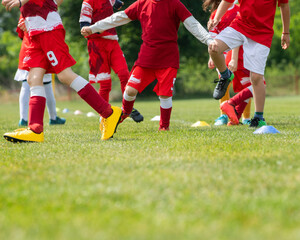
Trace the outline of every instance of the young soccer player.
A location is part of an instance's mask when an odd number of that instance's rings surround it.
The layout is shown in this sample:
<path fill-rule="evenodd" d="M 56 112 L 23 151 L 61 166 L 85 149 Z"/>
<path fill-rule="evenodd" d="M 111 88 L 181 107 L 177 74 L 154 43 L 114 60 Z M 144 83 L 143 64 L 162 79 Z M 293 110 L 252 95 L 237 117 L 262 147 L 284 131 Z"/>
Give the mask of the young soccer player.
<path fill-rule="evenodd" d="M 142 91 L 147 86 L 157 78 L 158 82 L 154 89 L 160 100 L 160 123 L 159 130 L 164 131 L 169 129 L 170 120 L 172 105 L 173 88 L 179 66 L 179 53 L 177 41 L 178 28 L 181 21 L 188 30 L 200 41 L 207 44 L 212 40 L 207 32 L 179 0 L 138 0 L 131 5 L 124 11 L 118 12 L 107 18 L 97 22 L 91 26 L 82 28 L 81 32 L 84 37 L 96 32 L 101 32 L 114 27 L 126 24 L 134 20 L 139 20 L 142 28 L 142 43 L 138 57 L 133 68 L 123 96 L 123 102 L 122 106 L 123 110 L 122 121 L 131 113 L 137 93 Z"/>
<path fill-rule="evenodd" d="M 26 29 L 24 17 L 20 16 L 20 17 L 17 29 L 18 36 L 22 39 L 22 43 L 20 52 L 19 57 L 19 64 L 18 69 L 15 75 L 14 80 L 22 82 L 19 98 L 19 105 L 20 117 L 19 126 L 28 126 L 28 116 L 30 93 L 30 87 L 27 81 L 28 74 L 29 68 L 25 66 L 24 62 L 26 61 L 25 56 L 27 48 L 28 49 L 30 42 L 28 34 Z M 66 120 L 57 116 L 56 107 L 56 103 L 52 87 L 52 74 L 45 74 L 43 78 L 43 82 L 45 90 L 47 110 L 48 110 L 50 120 L 49 121 L 49 125 L 65 124 Z"/>
<path fill-rule="evenodd" d="M 250 85 L 250 72 L 244 68 L 243 63 L 243 49 L 241 46 L 240 48 L 236 48 L 229 52 L 224 52 L 226 60 L 226 65 L 234 73 L 233 86 L 234 92 L 237 92 Z M 228 8 L 226 12 L 218 24 L 214 28 L 209 31 L 210 35 L 214 38 L 232 22 L 235 18 L 239 12 L 239 5 L 233 4 Z M 221 0 L 205 0 L 202 6 L 204 11 L 209 9 L 212 13 L 209 21 L 213 20 Z M 219 118 L 216 119 L 214 125 L 219 126 L 228 124 L 228 117 L 225 112 L 221 109 L 221 114 Z M 250 119 L 250 115 L 251 99 L 245 108 L 245 112 L 243 114 L 243 123 L 247 123 Z M 230 100 L 230 95 L 229 91 L 231 83 L 229 84 L 226 91 L 224 96 L 220 100 L 220 105 L 225 101 Z M 216 68 L 211 58 L 209 58 L 208 67 L 211 69 Z"/>
<path fill-rule="evenodd" d="M 57 11 L 57 4 L 61 4 L 63 0 L 2 0 L 2 3 L 8 11 L 15 7 L 20 7 L 22 15 L 25 19 L 26 26 L 30 39 L 30 46 L 27 52 L 28 59 L 27 64 L 30 69 L 28 77 L 28 82 L 30 86 L 31 94 L 29 105 L 29 129 L 4 134 L 5 139 L 14 142 L 40 142 L 44 141 L 43 126 L 43 118 L 46 100 L 45 96 L 45 92 L 42 81 L 44 74 L 49 70 L 53 69 L 59 80 L 63 83 L 68 85 L 76 91 L 82 99 L 83 99 L 103 117 L 103 121 L 102 140 L 106 140 L 112 137 L 117 127 L 122 111 L 119 107 L 111 107 L 86 80 L 74 73 L 71 68 L 76 62 L 69 53 L 68 47 L 64 40 L 65 32 L 60 16 Z"/>
<path fill-rule="evenodd" d="M 209 51 L 210 55 L 221 74 L 221 80 L 216 87 L 215 92 L 217 96 L 221 98 L 225 93 L 228 85 L 232 79 L 233 75 L 226 66 L 223 54 L 224 51 L 243 45 L 244 51 L 244 65 L 246 69 L 250 70 L 250 76 L 253 89 L 255 108 L 255 112 L 254 116 L 251 120 L 250 127 L 259 127 L 267 124 L 263 116 L 265 97 L 265 86 L 263 77 L 267 59 L 269 53 L 273 35 L 273 26 L 277 0 L 240 0 L 240 13 L 231 24 L 231 25 L 222 31 L 209 46 Z M 281 9 L 281 13 L 283 29 L 281 40 L 281 45 L 283 49 L 287 49 L 290 43 L 289 30 L 289 22 L 290 14 L 288 0 L 278 0 L 278 4 Z M 234 0 L 222 0 L 219 6 L 216 14 L 213 20 L 209 22 L 208 26 L 210 30 L 217 25 L 221 18 Z"/>
<path fill-rule="evenodd" d="M 99 83 L 100 85 L 99 94 L 109 103 L 109 94 L 111 90 L 112 83 L 111 76 L 111 68 L 117 74 L 120 81 L 122 94 L 123 94 L 129 78 L 129 73 L 127 64 L 123 53 L 118 42 L 118 36 L 116 30 L 113 28 L 101 33 L 97 33 L 87 36 L 87 41 L 89 56 L 89 62 L 90 68 L 89 79 L 90 83 Z M 80 19 L 80 27 L 89 26 L 92 24 L 113 14 L 113 8 L 119 9 L 123 6 L 123 2 L 119 0 L 114 1 L 108 0 L 84 0 L 82 4 Z M 143 117 L 138 110 L 134 109 L 130 115 L 135 122 L 139 122 L 143 121 Z"/>

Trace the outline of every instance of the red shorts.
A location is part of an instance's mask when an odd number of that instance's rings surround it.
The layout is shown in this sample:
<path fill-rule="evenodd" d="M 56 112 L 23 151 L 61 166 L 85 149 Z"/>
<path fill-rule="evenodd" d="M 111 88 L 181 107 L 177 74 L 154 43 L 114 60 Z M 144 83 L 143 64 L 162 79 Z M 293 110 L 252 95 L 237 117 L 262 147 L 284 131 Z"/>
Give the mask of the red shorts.
<path fill-rule="evenodd" d="M 49 72 L 59 73 L 65 69 L 72 66 L 76 64 L 76 62 L 70 54 L 69 49 L 65 41 L 65 29 L 59 29 L 51 31 L 42 33 L 31 37 L 31 43 L 26 52 L 26 59 L 25 63 L 29 68 L 33 68 L 37 67 L 45 69 Z"/>
<path fill-rule="evenodd" d="M 89 78 L 90 83 L 97 83 L 106 80 L 111 80 L 111 68 L 116 74 L 121 70 L 126 69 L 128 72 L 128 68 L 126 60 L 117 40 L 113 40 L 101 38 L 93 39 L 89 39 L 88 41 L 89 63 L 90 67 Z"/>
<path fill-rule="evenodd" d="M 173 87 L 176 79 L 177 73 L 177 69 L 175 68 L 170 68 L 172 67 L 161 69 L 157 69 L 143 68 L 139 66 L 136 66 L 132 69 L 129 80 L 127 85 L 134 88 L 140 92 L 140 93 L 152 82 L 156 79 L 158 81 L 153 91 L 159 96 L 169 96 L 169 97 L 173 96 Z"/>
<path fill-rule="evenodd" d="M 233 88 L 234 92 L 239 92 L 245 88 L 251 85 L 250 78 L 250 71 L 249 71 L 246 69 L 238 69 L 238 70 L 234 72 L 234 79 L 232 80 L 233 86 Z"/>

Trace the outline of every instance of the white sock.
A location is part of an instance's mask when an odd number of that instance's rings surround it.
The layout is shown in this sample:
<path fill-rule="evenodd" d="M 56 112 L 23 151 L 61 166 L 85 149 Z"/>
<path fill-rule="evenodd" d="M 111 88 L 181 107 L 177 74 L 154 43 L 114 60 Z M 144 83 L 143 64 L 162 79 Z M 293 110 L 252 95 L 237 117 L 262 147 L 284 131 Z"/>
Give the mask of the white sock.
<path fill-rule="evenodd" d="M 31 97 L 36 96 L 38 96 L 46 98 L 45 90 L 44 86 L 35 86 L 30 88 Z"/>
<path fill-rule="evenodd" d="M 20 119 L 25 119 L 23 120 L 28 121 L 29 102 L 30 96 L 30 87 L 27 81 L 23 81 L 22 84 L 22 86 L 20 92 L 19 99 L 19 103 Z"/>
<path fill-rule="evenodd" d="M 56 102 L 53 91 L 52 84 L 51 82 L 44 84 L 45 91 L 46 97 L 46 101 L 47 109 L 49 114 L 49 118 L 53 120 L 56 120 L 57 113 L 56 110 Z"/>
<path fill-rule="evenodd" d="M 74 79 L 72 83 L 71 82 L 70 87 L 74 89 L 77 93 L 78 92 L 86 86 L 89 82 L 80 76 L 78 76 L 78 77 Z"/>
<path fill-rule="evenodd" d="M 166 99 L 159 97 L 160 103 L 161 108 L 166 109 L 168 109 L 172 107 L 172 97 L 166 98 Z"/>

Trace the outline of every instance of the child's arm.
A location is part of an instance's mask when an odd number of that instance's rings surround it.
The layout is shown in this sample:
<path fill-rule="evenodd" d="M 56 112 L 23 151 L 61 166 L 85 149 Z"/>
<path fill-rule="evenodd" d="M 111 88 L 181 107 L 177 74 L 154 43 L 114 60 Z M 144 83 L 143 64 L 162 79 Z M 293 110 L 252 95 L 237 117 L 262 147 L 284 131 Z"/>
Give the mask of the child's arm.
<path fill-rule="evenodd" d="M 281 14 L 283 28 L 283 32 L 281 38 L 281 45 L 283 49 L 287 49 L 289 47 L 290 41 L 289 29 L 290 23 L 290 11 L 289 4 L 287 3 L 282 3 L 280 4 Z"/>
<path fill-rule="evenodd" d="M 222 0 L 222 1 L 218 7 L 217 10 L 216 14 L 214 18 L 208 22 L 208 30 L 210 30 L 214 28 L 220 21 L 223 16 L 234 1 L 230 0 Z"/>
<path fill-rule="evenodd" d="M 100 32 L 100 33 L 106 30 L 119 26 L 124 25 L 132 21 L 126 14 L 124 11 L 119 11 L 121 12 L 117 12 L 110 16 L 106 18 L 101 20 L 90 26 L 84 27 L 81 29 L 81 33 L 83 36 L 87 36 L 92 34 L 93 33 Z"/>
<path fill-rule="evenodd" d="M 2 0 L 2 5 L 5 6 L 6 10 L 9 11 L 13 8 L 15 7 L 19 7 L 19 8 L 28 2 L 30 0 Z"/>
<path fill-rule="evenodd" d="M 209 34 L 199 22 L 192 16 L 191 16 L 186 19 L 185 19 L 183 23 L 187 30 L 192 34 L 200 41 L 205 44 L 209 45 L 209 43 L 213 41 L 213 40 Z"/>
<path fill-rule="evenodd" d="M 56 0 L 57 6 L 60 6 L 63 2 L 63 0 Z"/>
<path fill-rule="evenodd" d="M 232 51 L 232 54 L 231 59 L 228 65 L 228 69 L 233 72 L 235 72 L 237 70 L 238 64 L 238 59 L 239 51 L 240 47 L 236 47 L 238 48 L 234 48 Z"/>

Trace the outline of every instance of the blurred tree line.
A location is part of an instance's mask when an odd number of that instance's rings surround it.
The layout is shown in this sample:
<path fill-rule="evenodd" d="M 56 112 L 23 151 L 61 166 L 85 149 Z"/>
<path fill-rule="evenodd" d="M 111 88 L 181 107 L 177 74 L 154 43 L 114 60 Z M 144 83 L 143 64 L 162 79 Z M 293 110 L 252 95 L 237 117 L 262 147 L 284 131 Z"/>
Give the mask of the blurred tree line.
<path fill-rule="evenodd" d="M 211 82 L 217 77 L 215 70 L 208 70 L 207 65 L 208 55 L 207 50 L 207 46 L 201 43 L 190 34 L 181 23 L 179 31 L 178 38 L 180 53 L 180 67 L 176 84 L 176 93 L 180 96 L 206 96 L 211 93 L 215 85 Z M 291 28 L 290 26 L 291 46 L 286 52 L 281 49 L 280 42 L 282 27 L 279 8 L 277 9 L 274 27 L 275 33 L 266 71 L 266 78 L 268 83 L 268 75 L 273 79 L 271 81 L 273 86 L 277 86 L 286 85 L 288 81 L 284 76 L 288 76 L 291 80 L 300 66 L 300 7 L 299 0 L 290 0 L 291 16 Z M 13 79 L 18 63 L 18 57 L 21 41 L 15 32 L 19 14 L 19 10 L 15 9 L 7 13 L 2 5 L 0 8 L 0 88 L 9 88 L 20 87 Z M 81 35 L 78 21 L 81 8 L 82 0 L 64 0 L 59 10 L 67 33 L 66 37 L 66 41 L 69 45 L 72 56 L 76 59 L 77 63 L 74 67 L 74 71 L 87 78 L 88 74 L 88 57 L 86 45 L 86 41 Z M 139 21 L 135 21 L 117 28 L 120 44 L 128 63 L 130 70 L 136 58 L 141 44 L 141 31 Z M 202 12 L 202 0 L 181 0 L 198 21 L 205 27 L 210 14 L 209 12 Z M 129 0 L 125 2 L 123 10 L 135 1 Z M 274 80 L 279 73 L 282 77 Z M 119 84 L 118 81 L 114 81 L 114 85 Z M 152 90 L 147 90 L 146 94 L 150 92 Z"/>

